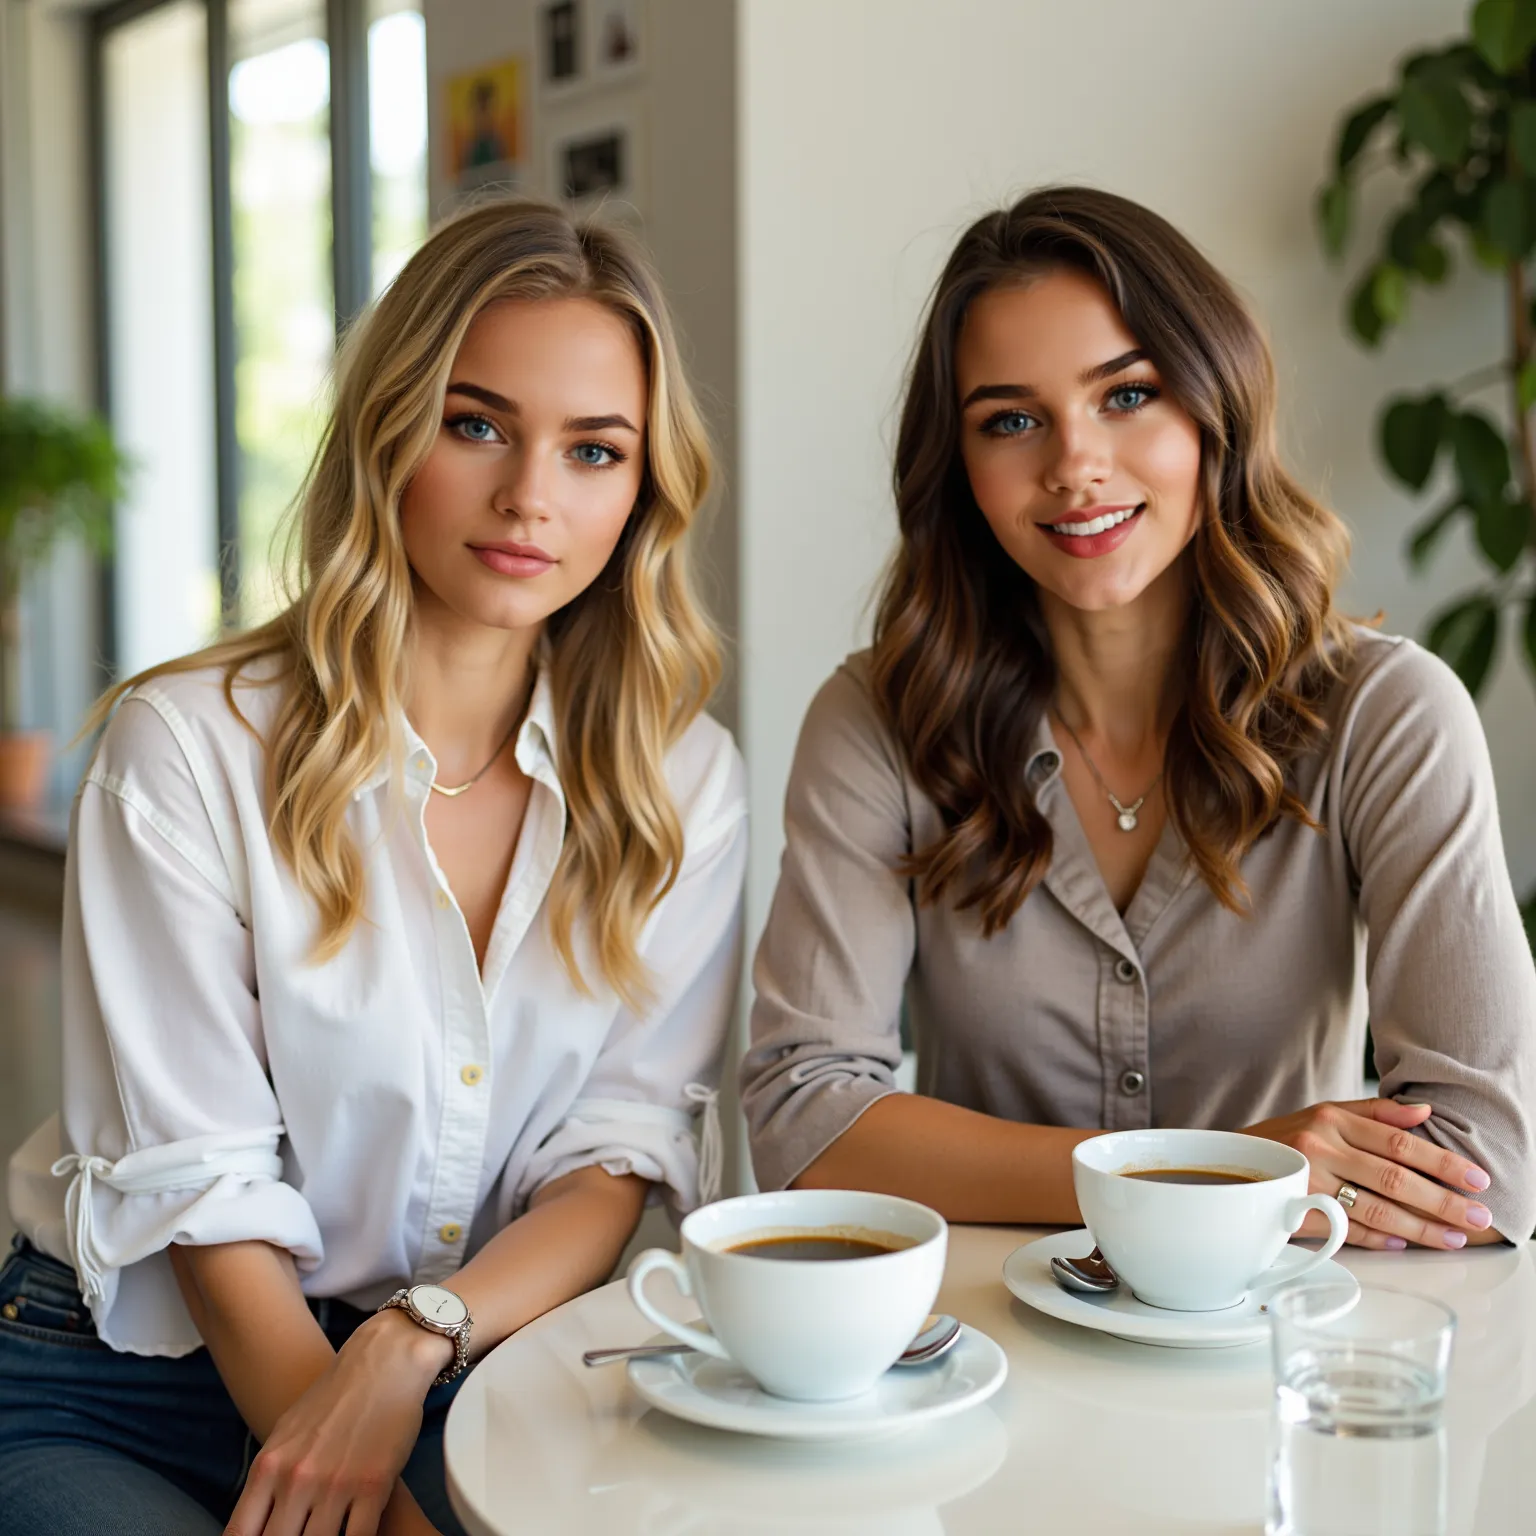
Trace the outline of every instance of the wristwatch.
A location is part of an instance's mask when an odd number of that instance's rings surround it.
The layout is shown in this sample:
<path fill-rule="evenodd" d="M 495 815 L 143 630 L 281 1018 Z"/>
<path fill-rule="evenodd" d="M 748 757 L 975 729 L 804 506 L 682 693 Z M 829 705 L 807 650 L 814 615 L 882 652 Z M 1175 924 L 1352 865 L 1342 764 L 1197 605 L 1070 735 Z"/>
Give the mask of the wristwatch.
<path fill-rule="evenodd" d="M 468 1307 L 456 1293 L 435 1284 L 420 1284 L 400 1289 L 376 1310 L 381 1311 L 391 1308 L 401 1308 L 421 1327 L 451 1339 L 455 1346 L 455 1360 L 436 1376 L 434 1386 L 451 1382 L 468 1368 L 468 1343 L 473 1322 Z"/>

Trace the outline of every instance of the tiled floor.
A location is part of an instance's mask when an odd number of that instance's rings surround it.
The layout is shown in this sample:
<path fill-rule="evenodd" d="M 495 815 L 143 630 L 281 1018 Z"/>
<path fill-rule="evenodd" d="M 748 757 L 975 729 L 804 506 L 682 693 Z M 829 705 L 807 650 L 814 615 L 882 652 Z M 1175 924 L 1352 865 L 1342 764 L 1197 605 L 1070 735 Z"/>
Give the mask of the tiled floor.
<path fill-rule="evenodd" d="M 0 904 L 0 1234 L 10 1234 L 10 1216 L 5 1208 L 3 1170 L 12 1152 L 58 1104 L 60 1068 L 58 1036 L 59 1002 L 59 947 L 55 922 Z"/>

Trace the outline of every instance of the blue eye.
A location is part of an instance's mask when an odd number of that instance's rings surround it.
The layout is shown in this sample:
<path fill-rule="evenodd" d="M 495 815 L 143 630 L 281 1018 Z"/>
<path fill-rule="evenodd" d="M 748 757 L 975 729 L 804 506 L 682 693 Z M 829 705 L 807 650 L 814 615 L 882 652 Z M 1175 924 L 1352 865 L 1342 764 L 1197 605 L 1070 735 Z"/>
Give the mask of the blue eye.
<path fill-rule="evenodd" d="M 581 465 L 591 468 L 604 468 L 623 462 L 625 457 L 618 449 L 610 445 L 598 442 L 584 442 L 575 446 L 571 451 Z"/>
<path fill-rule="evenodd" d="M 480 443 L 496 442 L 500 438 L 497 429 L 491 421 L 483 416 L 474 414 L 462 414 L 451 417 L 446 424 L 449 429 L 464 440 Z"/>
<path fill-rule="evenodd" d="M 981 429 L 983 433 L 998 437 L 1009 437 L 1021 435 L 1036 424 L 1034 418 L 1022 411 L 1002 411 L 986 420 Z"/>
<path fill-rule="evenodd" d="M 1140 409 L 1158 397 L 1161 392 L 1154 386 L 1147 383 L 1132 383 L 1118 386 L 1109 392 L 1106 401 L 1110 409 L 1129 413 Z"/>

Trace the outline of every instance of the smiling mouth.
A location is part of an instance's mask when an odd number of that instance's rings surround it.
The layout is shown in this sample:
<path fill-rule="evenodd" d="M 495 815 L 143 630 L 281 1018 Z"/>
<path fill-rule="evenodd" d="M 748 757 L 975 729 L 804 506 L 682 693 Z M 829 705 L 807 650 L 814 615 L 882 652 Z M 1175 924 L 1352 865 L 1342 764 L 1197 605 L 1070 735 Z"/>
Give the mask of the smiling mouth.
<path fill-rule="evenodd" d="M 1052 532 L 1069 537 L 1089 537 L 1109 531 L 1145 510 L 1146 503 L 1140 503 L 1134 507 L 1100 516 L 1086 521 L 1076 521 L 1044 525 Z"/>

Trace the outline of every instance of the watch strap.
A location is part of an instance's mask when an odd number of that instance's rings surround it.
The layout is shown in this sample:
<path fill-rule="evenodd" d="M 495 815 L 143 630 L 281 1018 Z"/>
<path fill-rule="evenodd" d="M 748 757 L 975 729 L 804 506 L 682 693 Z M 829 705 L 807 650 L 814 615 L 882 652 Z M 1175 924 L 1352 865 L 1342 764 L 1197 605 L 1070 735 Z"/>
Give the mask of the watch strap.
<path fill-rule="evenodd" d="M 433 1385 L 444 1385 L 454 1380 L 468 1369 L 468 1344 L 473 1320 L 466 1304 L 466 1316 L 463 1321 L 450 1327 L 430 1323 L 421 1317 L 409 1300 L 410 1287 L 402 1287 L 377 1308 L 377 1312 L 393 1308 L 401 1309 L 416 1323 L 428 1331 L 450 1339 L 455 1347 L 455 1359 L 434 1378 Z"/>

